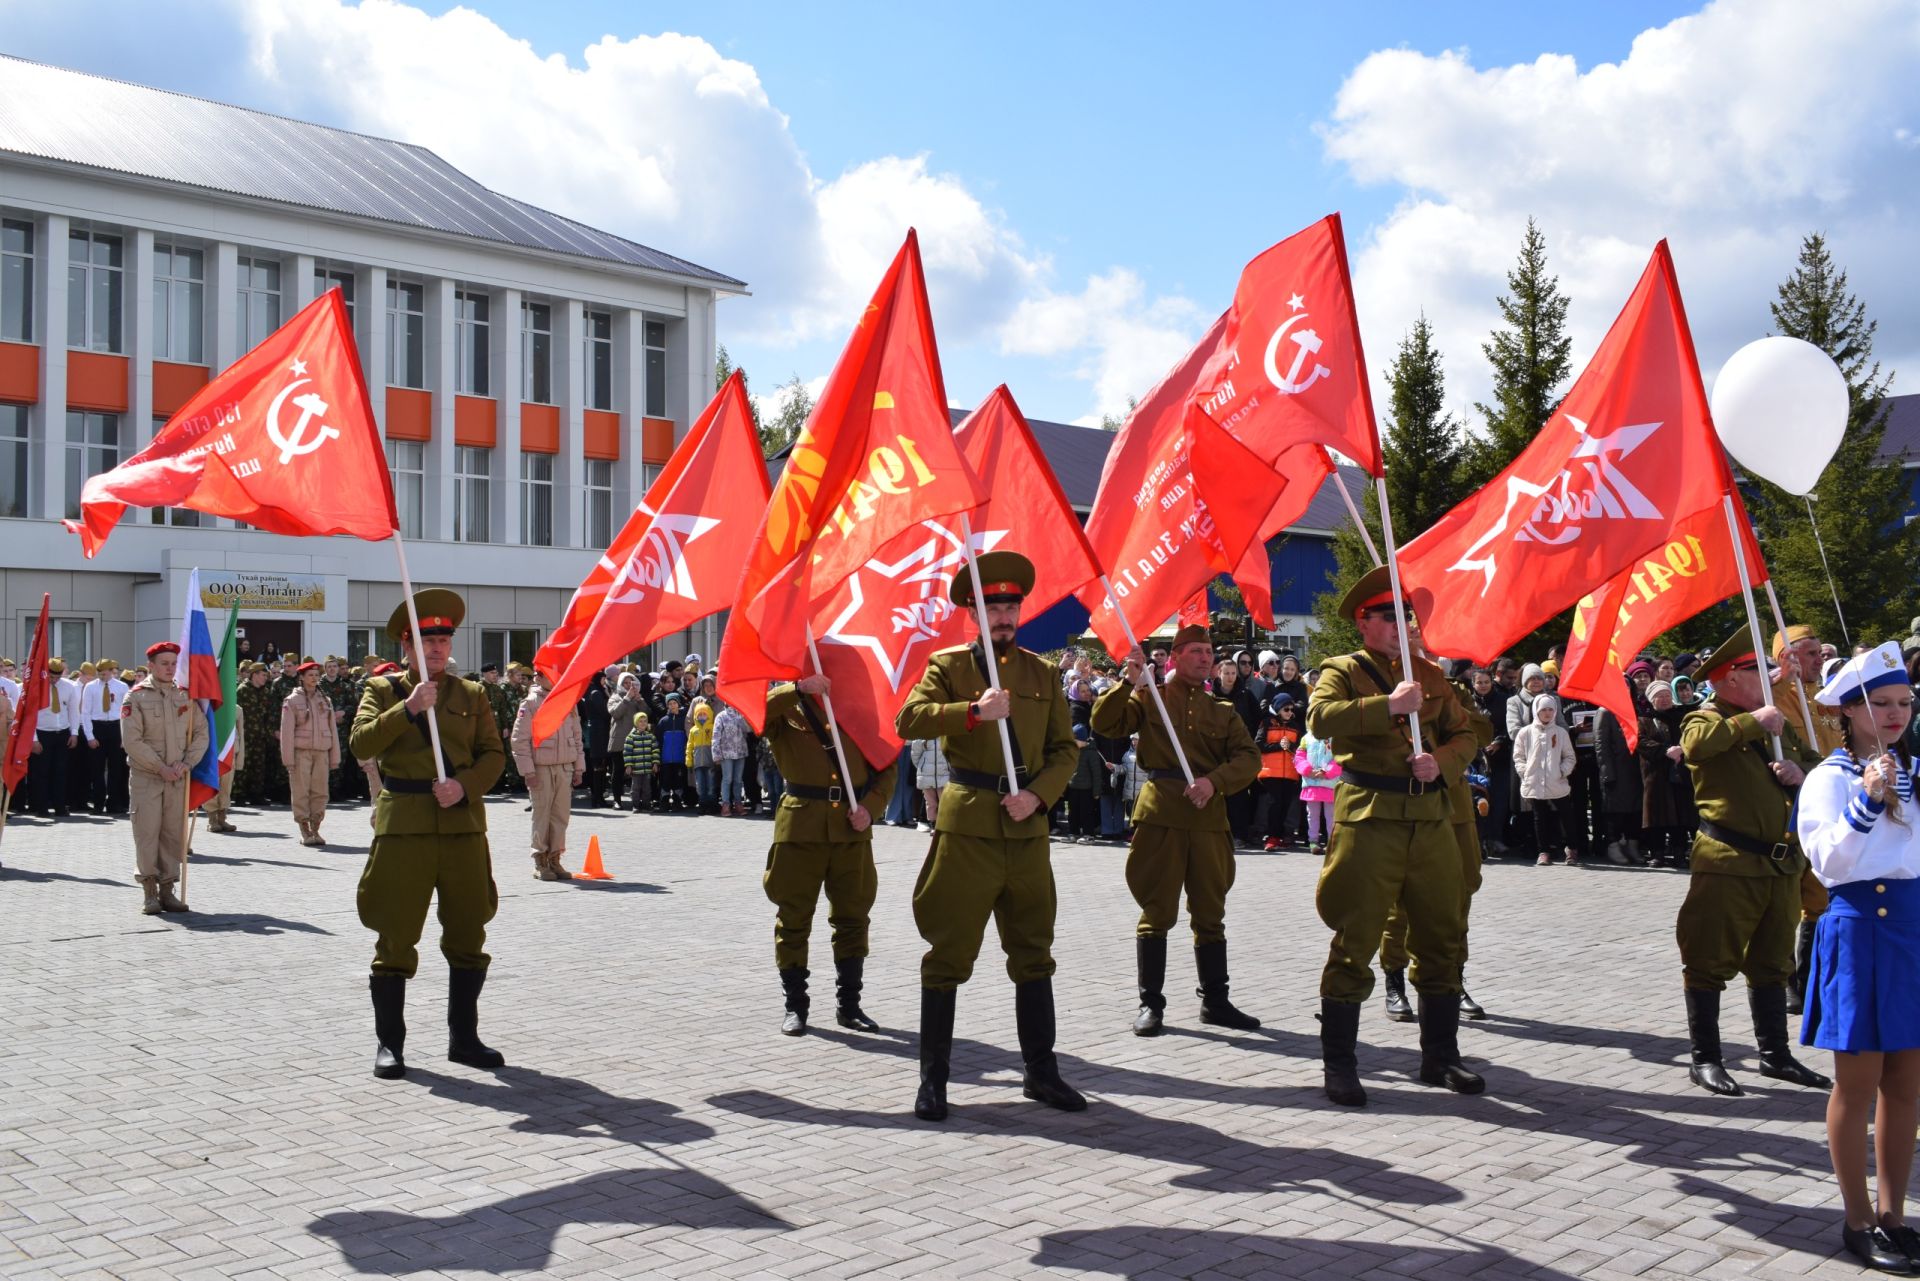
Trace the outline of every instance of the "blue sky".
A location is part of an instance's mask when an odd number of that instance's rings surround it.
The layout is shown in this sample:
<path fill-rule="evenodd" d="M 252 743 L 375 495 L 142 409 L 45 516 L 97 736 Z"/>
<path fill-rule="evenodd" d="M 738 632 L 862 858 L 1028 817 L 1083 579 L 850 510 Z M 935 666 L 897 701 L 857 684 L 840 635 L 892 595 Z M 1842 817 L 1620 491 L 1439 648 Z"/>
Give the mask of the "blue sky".
<path fill-rule="evenodd" d="M 1912 208 L 1920 156 L 1920 18 L 1905 0 L 1725 0 L 1708 7 L 1637 3 L 1313 6 L 628 4 L 481 2 L 455 13 L 376 0 L 186 0 L 156 20 L 148 6 L 90 0 L 60 6 L 0 0 L 0 48 L 19 55 L 421 142 L 498 188 L 748 279 L 756 297 L 723 305 L 720 334 L 764 395 L 790 374 L 819 379 L 909 220 L 921 226 L 951 395 L 970 405 L 1004 379 L 1032 417 L 1090 421 L 1147 388 L 1228 301 L 1241 264 L 1273 242 L 1334 208 L 1345 214 L 1375 376 L 1417 313 L 1434 319 L 1459 408 L 1485 393 L 1481 344 L 1526 217 L 1539 216 L 1572 303 L 1577 357 L 1596 344 L 1659 236 L 1671 236 L 1709 375 L 1739 343 L 1766 332 L 1766 304 L 1805 230 L 1826 229 L 1882 326 L 1880 354 L 1896 370 L 1920 352 Z"/>

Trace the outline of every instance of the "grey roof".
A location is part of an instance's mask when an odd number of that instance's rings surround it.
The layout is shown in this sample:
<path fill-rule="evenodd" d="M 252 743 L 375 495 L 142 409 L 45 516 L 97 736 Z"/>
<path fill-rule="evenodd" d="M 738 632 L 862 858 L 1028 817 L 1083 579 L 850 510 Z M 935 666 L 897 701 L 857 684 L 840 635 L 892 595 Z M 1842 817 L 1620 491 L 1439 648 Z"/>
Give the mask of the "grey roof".
<path fill-rule="evenodd" d="M 1883 463 L 1899 462 L 1906 465 L 1920 465 L 1920 393 L 1886 398 L 1887 414 L 1883 439 L 1878 458 Z"/>
<path fill-rule="evenodd" d="M 618 263 L 699 280 L 724 289 L 745 288 L 737 279 L 492 191 L 424 148 L 0 55 L 0 151 L 511 245 Z"/>

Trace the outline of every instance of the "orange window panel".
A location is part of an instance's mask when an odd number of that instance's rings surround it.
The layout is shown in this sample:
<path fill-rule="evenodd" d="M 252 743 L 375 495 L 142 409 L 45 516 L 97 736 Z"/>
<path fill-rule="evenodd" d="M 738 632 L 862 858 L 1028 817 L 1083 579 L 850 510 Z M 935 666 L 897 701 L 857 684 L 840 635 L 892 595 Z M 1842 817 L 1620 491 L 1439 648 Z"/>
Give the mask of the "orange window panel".
<path fill-rule="evenodd" d="M 39 400 L 38 369 L 40 349 L 34 345 L 0 342 L 0 401 L 25 404 L 35 403 Z"/>
<path fill-rule="evenodd" d="M 663 464 L 669 460 L 675 447 L 675 425 L 671 419 L 642 418 L 642 457 L 644 462 L 651 464 Z"/>
<path fill-rule="evenodd" d="M 432 397 L 429 391 L 389 386 L 386 390 L 386 417 L 385 432 L 388 439 L 427 442 L 432 437 Z"/>
<path fill-rule="evenodd" d="M 156 361 L 153 364 L 153 407 L 156 415 L 169 417 L 209 383 L 210 370 L 205 366 Z"/>
<path fill-rule="evenodd" d="M 455 443 L 460 446 L 491 449 L 497 444 L 497 402 L 490 398 L 467 396 L 455 396 Z"/>
<path fill-rule="evenodd" d="M 521 448 L 523 452 L 554 454 L 559 453 L 560 413 L 558 406 L 543 404 L 521 403 Z"/>
<path fill-rule="evenodd" d="M 92 352 L 70 351 L 68 355 L 67 402 L 69 407 L 108 412 L 125 413 L 129 407 L 128 371 L 130 361 L 124 356 Z"/>
<path fill-rule="evenodd" d="M 605 460 L 618 460 L 621 456 L 621 417 L 617 412 L 588 409 L 583 412 L 583 453 L 586 458 Z"/>

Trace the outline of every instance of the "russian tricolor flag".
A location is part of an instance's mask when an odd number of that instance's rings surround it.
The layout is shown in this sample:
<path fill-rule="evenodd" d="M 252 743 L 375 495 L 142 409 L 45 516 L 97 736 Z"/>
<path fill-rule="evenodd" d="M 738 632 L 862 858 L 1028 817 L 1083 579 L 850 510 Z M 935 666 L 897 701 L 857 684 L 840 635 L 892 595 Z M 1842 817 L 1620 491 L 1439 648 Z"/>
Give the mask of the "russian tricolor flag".
<path fill-rule="evenodd" d="M 189 698 L 198 702 L 207 722 L 209 747 L 192 769 L 188 803 L 189 809 L 196 808 L 218 793 L 221 775 L 232 768 L 234 719 L 231 708 L 233 700 L 231 678 L 223 682 L 222 665 L 214 650 L 201 596 L 199 572 L 196 567 L 190 574 L 184 611 L 178 682 Z M 233 643 L 233 619 L 229 620 L 226 648 L 231 656 Z M 225 720 L 226 737 L 223 742 L 219 721 Z M 216 717 L 216 708 L 225 713 Z"/>

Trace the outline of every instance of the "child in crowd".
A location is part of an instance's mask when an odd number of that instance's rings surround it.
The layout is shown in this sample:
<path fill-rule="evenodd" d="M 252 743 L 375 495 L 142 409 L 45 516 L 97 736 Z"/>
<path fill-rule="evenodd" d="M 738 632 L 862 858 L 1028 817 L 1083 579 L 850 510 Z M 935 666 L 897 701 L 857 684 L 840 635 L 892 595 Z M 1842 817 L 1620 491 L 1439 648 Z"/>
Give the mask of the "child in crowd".
<path fill-rule="evenodd" d="M 1299 708 L 1290 694 L 1283 692 L 1273 695 L 1265 710 L 1255 742 L 1262 760 L 1258 781 L 1260 800 L 1266 808 L 1264 825 L 1265 836 L 1264 849 L 1268 852 L 1279 852 L 1293 845 L 1291 821 L 1293 807 L 1300 797 L 1301 782 L 1296 760 L 1302 735 L 1298 719 Z"/>
<path fill-rule="evenodd" d="M 1137 757 L 1139 738 L 1137 733 L 1129 737 L 1129 746 L 1122 758 L 1122 790 L 1127 831 L 1130 836 L 1133 827 L 1132 816 L 1136 802 L 1148 779 L 1146 771 L 1139 765 Z"/>
<path fill-rule="evenodd" d="M 1574 747 L 1568 731 L 1557 722 L 1559 703 L 1552 695 L 1543 694 L 1534 700 L 1531 721 L 1520 730 L 1513 743 L 1515 767 L 1519 777 L 1523 808 L 1533 814 L 1539 866 L 1552 865 L 1551 849 L 1557 844 L 1564 849 L 1564 865 L 1573 866 L 1578 858 L 1562 818 L 1571 794 L 1571 778 L 1577 763 Z"/>
<path fill-rule="evenodd" d="M 630 786 L 630 803 L 635 814 L 652 805 L 654 781 L 660 762 L 658 743 L 651 731 L 648 717 L 643 713 L 635 715 L 632 729 L 623 741 L 623 758 Z"/>
<path fill-rule="evenodd" d="M 687 808 L 687 727 L 680 694 L 673 694 L 666 698 L 667 710 L 660 723 L 659 809 L 667 811 Z"/>
<path fill-rule="evenodd" d="M 1092 744 L 1089 724 L 1074 723 L 1071 730 L 1079 746 L 1079 757 L 1066 792 L 1068 816 L 1067 833 L 1070 839 L 1077 841 L 1097 840 L 1099 829 L 1098 796 L 1105 779 L 1106 770 L 1097 748 Z"/>
<path fill-rule="evenodd" d="M 713 711 L 711 705 L 699 698 L 695 698 L 687 730 L 686 763 L 693 781 L 699 809 L 703 812 L 716 812 L 718 803 L 718 774 L 713 753 Z"/>
<path fill-rule="evenodd" d="M 1306 812 L 1310 854 L 1325 857 L 1331 834 L 1335 785 L 1342 772 L 1342 767 L 1334 758 L 1330 741 L 1307 734 L 1295 754 L 1294 761 L 1300 784 L 1300 798 Z"/>

